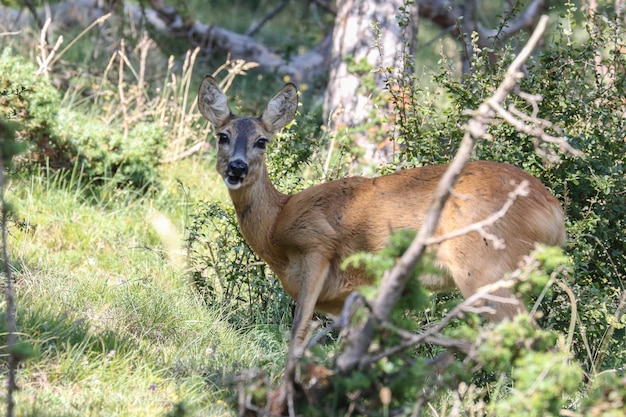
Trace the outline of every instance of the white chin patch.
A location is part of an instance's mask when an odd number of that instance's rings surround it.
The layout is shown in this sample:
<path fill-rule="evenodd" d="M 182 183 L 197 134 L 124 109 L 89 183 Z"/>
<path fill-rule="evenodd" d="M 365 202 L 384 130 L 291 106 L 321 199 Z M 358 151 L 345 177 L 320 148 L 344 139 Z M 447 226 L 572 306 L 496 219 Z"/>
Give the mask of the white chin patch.
<path fill-rule="evenodd" d="M 224 181 L 227 187 L 232 190 L 235 190 L 241 187 L 243 179 L 244 178 L 237 178 L 235 179 L 231 177 L 225 177 Z"/>

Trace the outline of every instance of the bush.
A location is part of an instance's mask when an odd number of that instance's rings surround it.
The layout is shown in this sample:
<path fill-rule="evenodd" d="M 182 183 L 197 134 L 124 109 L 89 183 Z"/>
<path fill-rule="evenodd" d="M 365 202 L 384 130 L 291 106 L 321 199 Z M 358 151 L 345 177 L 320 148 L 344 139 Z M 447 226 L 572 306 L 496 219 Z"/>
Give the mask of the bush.
<path fill-rule="evenodd" d="M 21 57 L 14 55 L 7 47 L 0 57 L 0 89 L 7 94 L 0 96 L 2 117 L 12 119 L 22 124 L 18 139 L 29 146 L 30 150 L 23 163 L 33 162 L 56 169 L 71 170 L 82 173 L 90 182 L 111 178 L 121 186 L 141 188 L 153 183 L 157 178 L 157 169 L 166 141 L 165 134 L 157 124 L 150 121 L 135 123 L 126 136 L 115 124 L 108 124 L 86 111 L 63 107 L 59 93 L 50 83 L 47 76 L 37 76 L 35 66 Z"/>
<path fill-rule="evenodd" d="M 602 76 L 603 71 L 616 74 L 626 66 L 626 57 L 620 52 L 623 28 L 612 25 L 610 19 L 596 19 L 587 26 L 588 40 L 576 44 L 564 35 L 563 28 L 557 27 L 557 34 L 527 65 L 527 71 L 520 84 L 521 91 L 541 94 L 544 98 L 538 103 L 537 117 L 554 123 L 573 146 L 584 153 L 584 158 L 563 155 L 557 160 L 548 158 L 536 150 L 532 138 L 518 132 L 503 121 L 493 123 L 489 132 L 495 140 L 479 142 L 475 152 L 476 158 L 504 161 L 519 166 L 541 179 L 562 201 L 567 215 L 568 251 L 574 263 L 573 280 L 569 283 L 578 301 L 579 325 L 574 349 L 578 358 L 588 371 L 597 371 L 623 365 L 626 360 L 626 351 L 620 348 L 626 316 L 619 310 L 620 298 L 626 283 L 626 250 L 622 239 L 626 231 L 626 208 L 623 203 L 626 192 L 626 126 L 624 122 L 626 86 L 626 78 Z M 409 123 L 401 126 L 405 139 L 412 133 L 416 143 L 424 141 L 433 147 L 440 137 L 460 137 L 460 126 L 469 117 L 462 112 L 474 107 L 492 93 L 493 88 L 503 77 L 503 73 L 514 56 L 509 49 L 502 53 L 503 61 L 496 66 L 489 65 L 489 56 L 493 51 L 477 50 L 470 75 L 460 81 L 451 77 L 449 70 L 443 69 L 436 78 L 447 89 L 451 104 L 445 119 L 431 124 L 427 130 Z M 565 331 L 570 323 L 570 303 L 563 292 L 554 290 L 542 305 L 546 316 L 542 322 L 543 327 Z M 530 113 L 529 103 L 513 95 L 507 104 Z M 557 151 L 555 145 L 541 144 L 538 150 L 549 153 Z M 445 140 L 438 151 L 429 151 L 436 155 L 449 154 Z M 600 64 L 594 63 L 597 57 L 603 57 Z M 604 356 L 604 348 L 613 353 Z M 610 48 L 609 55 L 604 55 L 605 48 Z M 420 163 L 439 161 L 425 161 L 422 154 Z"/>
<path fill-rule="evenodd" d="M 252 323 L 276 326 L 282 323 L 288 323 L 291 319 L 291 299 L 285 294 L 277 280 L 246 243 L 240 233 L 233 208 L 207 202 L 198 202 L 190 216 L 191 220 L 187 239 L 189 259 L 193 281 L 208 304 L 221 307 L 230 322 L 240 328 L 248 328 Z"/>

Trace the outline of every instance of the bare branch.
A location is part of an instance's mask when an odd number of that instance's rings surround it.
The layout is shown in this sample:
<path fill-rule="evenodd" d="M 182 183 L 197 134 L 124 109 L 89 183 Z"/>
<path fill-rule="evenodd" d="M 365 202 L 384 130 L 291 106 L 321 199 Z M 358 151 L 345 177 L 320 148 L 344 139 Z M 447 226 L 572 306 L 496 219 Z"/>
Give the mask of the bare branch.
<path fill-rule="evenodd" d="M 461 32 L 460 19 L 471 21 L 468 26 L 479 33 L 479 46 L 484 47 L 490 44 L 496 39 L 502 41 L 514 36 L 522 30 L 530 28 L 540 15 L 546 11 L 549 5 L 549 1 L 545 0 L 532 0 L 523 11 L 522 11 L 511 20 L 504 22 L 505 26 L 499 29 L 489 29 L 477 22 L 472 9 L 476 9 L 472 3 L 461 3 L 451 2 L 447 0 L 419 0 L 419 14 L 423 17 L 428 18 L 444 30 L 448 31 L 454 28 L 457 33 L 457 38 L 462 39 L 464 34 Z"/>
<path fill-rule="evenodd" d="M 308 349 L 316 344 L 329 333 L 333 330 L 345 328 L 349 323 L 349 319 L 353 310 L 359 307 L 355 305 L 359 302 L 368 307 L 367 300 L 357 291 L 353 291 L 346 299 L 341 314 L 328 326 L 313 337 L 311 339 L 306 345 Z"/>
<path fill-rule="evenodd" d="M 50 52 L 48 50 L 47 33 L 51 23 L 51 19 L 47 19 L 44 24 L 40 32 L 40 41 L 38 45 L 40 51 L 40 55 L 36 57 L 36 59 L 39 65 L 39 69 L 37 70 L 36 75 L 47 74 L 49 71 L 51 63 L 58 49 L 61 45 L 63 41 L 63 36 L 59 36 L 54 46 Z"/>
<path fill-rule="evenodd" d="M 171 157 L 165 158 L 160 161 L 162 164 L 166 164 L 175 162 L 182 159 L 186 158 L 206 148 L 210 145 L 203 141 L 195 144 L 184 151 Z"/>
<path fill-rule="evenodd" d="M 290 75 L 296 83 L 312 79 L 328 71 L 330 64 L 331 32 L 326 35 L 315 47 L 304 53 L 286 58 L 269 47 L 249 36 L 233 32 L 221 27 L 206 24 L 190 18 L 183 18 L 174 7 L 169 6 L 162 0 L 150 0 L 151 8 L 124 1 L 124 13 L 136 26 L 145 26 L 146 20 L 152 29 L 164 35 L 183 40 L 189 44 L 190 48 L 200 47 L 202 55 L 209 56 L 217 53 L 231 55 L 233 59 L 257 62 L 262 70 Z M 66 0 L 49 5 L 49 13 L 54 25 L 69 26 L 84 18 L 89 21 L 105 18 L 105 13 L 95 0 Z M 0 24 L 8 30 L 18 30 L 33 23 L 32 18 L 6 7 L 0 5 Z M 99 20 L 91 25 L 103 22 Z M 91 26 L 84 31 L 90 30 Z"/>
<path fill-rule="evenodd" d="M 386 272 L 378 294 L 372 304 L 372 314 L 361 330 L 349 332 L 347 336 L 346 349 L 337 358 L 335 364 L 339 372 L 346 372 L 360 365 L 362 359 L 369 348 L 374 334 L 375 324 L 385 322 L 392 308 L 400 297 L 410 273 L 424 254 L 428 240 L 435 230 L 445 203 L 450 194 L 454 184 L 469 159 L 475 142 L 485 136 L 488 123 L 494 115 L 494 110 L 490 103 L 498 104 L 502 103 L 515 87 L 518 81 L 523 75 L 521 67 L 539 41 L 547 25 L 548 16 L 543 16 L 540 20 L 535 31 L 516 59 L 511 64 L 502 83 L 491 97 L 481 104 L 468 123 L 465 129 L 465 134 L 457 154 L 439 183 L 423 224 L 414 240 L 403 256 L 399 259 L 394 268 Z M 475 301 L 474 296 L 467 299 Z M 481 291 L 476 295 L 484 293 Z"/>
<path fill-rule="evenodd" d="M 466 341 L 450 339 L 440 336 L 440 334 L 450 321 L 467 313 L 485 313 L 492 309 L 486 305 L 479 305 L 485 301 L 514 304 L 520 302 L 514 298 L 502 297 L 492 294 L 498 290 L 512 287 L 519 281 L 527 277 L 525 270 L 518 269 L 507 278 L 483 287 L 479 291 L 456 306 L 437 323 L 422 333 L 416 334 L 394 326 L 387 321 L 381 322 L 380 326 L 393 331 L 403 338 L 402 342 L 382 352 L 367 355 L 360 359 L 359 366 L 364 367 L 376 362 L 384 357 L 389 356 L 416 345 L 426 343 L 430 343 L 457 350 L 471 356 L 474 352 L 474 347 L 472 343 Z M 535 259 L 530 257 L 526 261 L 525 266 L 530 266 Z"/>
<path fill-rule="evenodd" d="M 494 39 L 496 39 L 501 42 L 514 36 L 519 33 L 519 32 L 532 26 L 532 24 L 540 15 L 548 10 L 549 2 L 548 0 L 533 0 L 525 7 L 527 8 L 517 15 L 512 20 L 504 22 L 506 23 L 503 27 L 496 29 L 487 29 L 479 23 L 477 23 L 476 28 L 480 38 L 479 46 L 482 47 L 492 43 Z"/>
<path fill-rule="evenodd" d="M 335 15 L 337 14 L 337 11 L 333 3 L 335 3 L 333 1 L 329 0 L 312 0 L 312 3 L 319 7 L 321 9 L 330 14 Z"/>
<path fill-rule="evenodd" d="M 500 117 L 520 132 L 530 135 L 543 142 L 558 144 L 561 152 L 570 154 L 582 158 L 584 154 L 570 145 L 564 137 L 556 137 L 551 135 L 546 132 L 546 128 L 553 128 L 552 124 L 546 120 L 524 114 L 512 105 L 510 106 L 508 111 L 502 107 L 499 103 L 491 102 L 490 105 L 499 117 Z M 535 142 L 535 150 L 541 155 L 548 159 L 556 159 L 555 155 L 550 155 L 543 149 L 539 148 L 538 142 Z"/>

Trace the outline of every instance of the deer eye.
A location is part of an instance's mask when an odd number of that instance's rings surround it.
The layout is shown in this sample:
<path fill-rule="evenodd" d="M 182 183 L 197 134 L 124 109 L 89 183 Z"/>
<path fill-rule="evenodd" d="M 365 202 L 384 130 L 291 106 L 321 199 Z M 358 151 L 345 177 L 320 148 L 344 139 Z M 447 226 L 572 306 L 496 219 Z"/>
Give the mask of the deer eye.
<path fill-rule="evenodd" d="M 229 142 L 229 138 L 227 134 L 223 133 L 218 133 L 218 144 L 221 145 L 227 144 Z"/>
<path fill-rule="evenodd" d="M 269 140 L 265 138 L 261 138 L 256 141 L 254 146 L 259 149 L 264 150 L 266 149 L 266 146 L 269 141 Z"/>

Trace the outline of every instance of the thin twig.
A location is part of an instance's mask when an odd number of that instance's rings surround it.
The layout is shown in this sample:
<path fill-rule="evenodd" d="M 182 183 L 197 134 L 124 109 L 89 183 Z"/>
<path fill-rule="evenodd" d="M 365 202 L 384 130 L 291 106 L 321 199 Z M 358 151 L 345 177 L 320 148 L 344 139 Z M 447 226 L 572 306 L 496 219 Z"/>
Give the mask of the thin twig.
<path fill-rule="evenodd" d="M 492 214 L 483 220 L 469 225 L 444 235 L 430 238 L 426 242 L 427 245 L 438 244 L 446 240 L 465 235 L 474 231 L 479 233 L 486 239 L 492 241 L 495 249 L 505 249 L 505 240 L 487 232 L 485 228 L 492 225 L 505 216 L 508 211 L 519 196 L 528 196 L 529 192 L 528 182 L 524 180 L 512 191 L 509 194 L 507 200 L 500 210 Z"/>
<path fill-rule="evenodd" d="M 287 4 L 289 0 L 283 0 L 275 6 L 271 11 L 259 20 L 251 25 L 249 29 L 243 34 L 246 36 L 254 36 L 262 27 L 265 24 L 270 20 L 277 15 L 284 9 Z"/>
<path fill-rule="evenodd" d="M 366 356 L 360 359 L 359 366 L 364 367 L 384 357 L 421 343 L 435 343 L 443 346 L 447 343 L 448 347 L 456 346 L 457 348 L 465 353 L 471 352 L 470 348 L 462 343 L 456 344 L 441 337 L 436 335 L 440 334 L 450 321 L 468 312 L 484 312 L 484 309 L 492 309 L 488 306 L 476 307 L 477 303 L 487 300 L 491 301 L 495 300 L 499 303 L 505 303 L 514 304 L 520 302 L 513 298 L 507 298 L 495 296 L 492 293 L 500 289 L 511 288 L 521 277 L 521 273 L 485 286 L 456 306 L 438 322 L 423 333 L 415 334 L 394 328 L 405 340 L 399 344 L 378 355 L 372 356 Z M 386 327 L 390 327 L 389 323 L 387 321 L 380 323 Z"/>
<path fill-rule="evenodd" d="M 619 305 L 616 309 L 612 319 L 609 323 L 609 327 L 607 330 L 597 351 L 597 356 L 594 362 L 595 369 L 600 369 L 604 359 L 604 355 L 608 352 L 607 348 L 609 343 L 612 339 L 613 334 L 616 328 L 616 324 L 621 322 L 620 321 L 623 313 L 626 308 L 626 290 L 623 290 Z"/>
<path fill-rule="evenodd" d="M 569 287 L 559 280 L 555 281 L 559 287 L 567 294 L 570 300 L 571 310 L 571 314 L 570 325 L 566 345 L 566 351 L 569 352 L 572 346 L 576 322 L 578 315 L 577 307 L 576 298 L 573 292 Z"/>
<path fill-rule="evenodd" d="M 98 18 L 76 36 L 72 40 L 65 48 L 58 53 L 56 57 L 51 63 L 51 65 L 57 62 L 64 54 L 67 50 L 71 47 L 90 30 L 97 25 L 102 23 L 112 16 L 112 13 L 108 13 Z"/>
<path fill-rule="evenodd" d="M 37 70 L 36 75 L 39 75 L 48 73 L 53 59 L 58 49 L 63 41 L 63 36 L 59 36 L 52 50 L 48 52 L 47 32 L 51 23 L 51 19 L 47 19 L 42 28 L 40 34 L 40 40 L 38 45 L 40 52 L 40 56 L 37 56 L 36 59 L 39 65 L 39 69 Z"/>
<path fill-rule="evenodd" d="M 160 163 L 165 164 L 172 163 L 177 161 L 188 157 L 210 146 L 206 141 L 202 141 L 195 144 L 186 150 L 178 154 L 171 157 L 162 159 Z"/>
<path fill-rule="evenodd" d="M 123 120 L 124 132 L 123 136 L 125 140 L 128 136 L 129 130 L 130 129 L 127 102 L 125 95 L 124 88 L 124 73 L 125 51 L 125 41 L 122 37 L 120 47 L 117 53 L 119 59 L 118 72 L 118 91 L 121 110 L 123 115 Z"/>
<path fill-rule="evenodd" d="M 315 345 L 333 330 L 345 328 L 349 324 L 350 313 L 357 302 L 361 302 L 366 306 L 368 306 L 366 299 L 357 291 L 353 291 L 346 299 L 340 316 L 333 320 L 329 326 L 327 326 L 315 335 L 306 345 L 307 349 Z"/>

